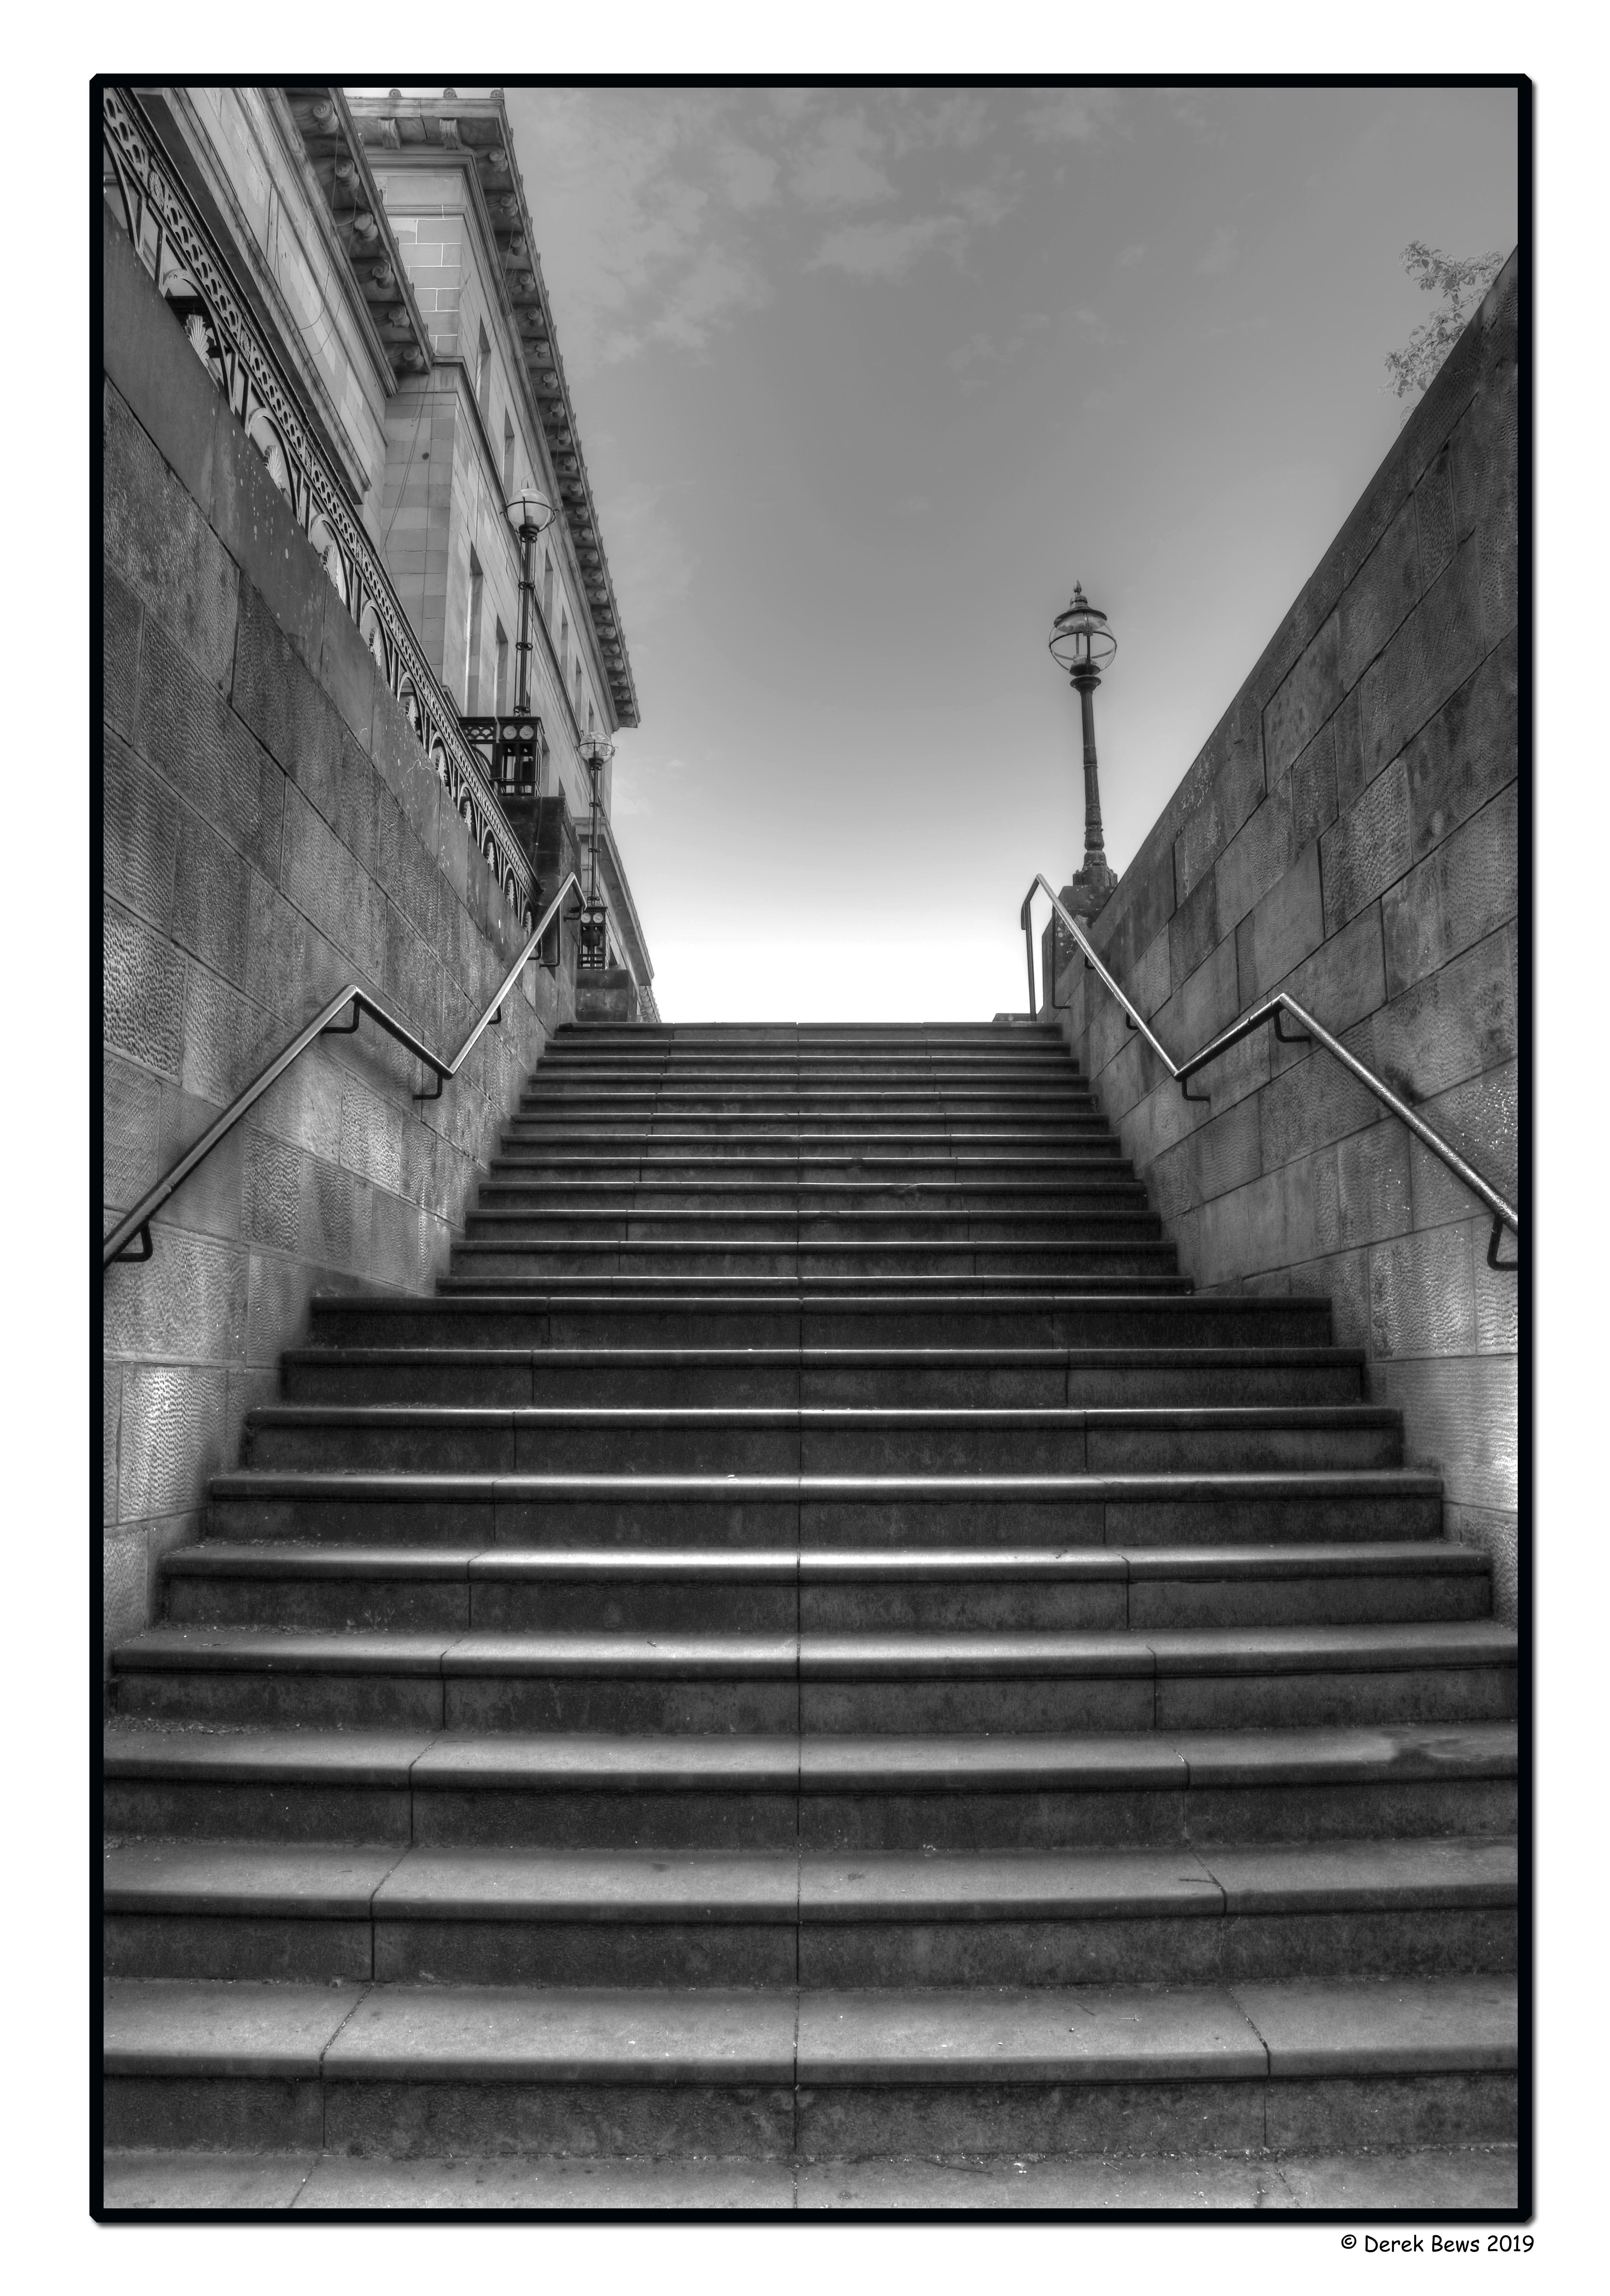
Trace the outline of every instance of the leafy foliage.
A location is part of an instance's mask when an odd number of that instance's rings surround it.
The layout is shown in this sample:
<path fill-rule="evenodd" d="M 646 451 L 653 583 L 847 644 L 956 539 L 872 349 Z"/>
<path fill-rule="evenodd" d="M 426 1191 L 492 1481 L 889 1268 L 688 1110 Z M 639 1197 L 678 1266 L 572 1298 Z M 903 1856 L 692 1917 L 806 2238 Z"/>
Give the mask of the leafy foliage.
<path fill-rule="evenodd" d="M 1385 361 L 1392 390 L 1401 398 L 1424 390 L 1437 373 L 1474 307 L 1501 267 L 1505 258 L 1497 250 L 1470 258 L 1450 258 L 1419 242 L 1409 242 L 1401 258 L 1408 275 L 1416 278 L 1423 292 L 1442 296 L 1441 308 L 1413 332 L 1406 346 L 1387 355 Z"/>

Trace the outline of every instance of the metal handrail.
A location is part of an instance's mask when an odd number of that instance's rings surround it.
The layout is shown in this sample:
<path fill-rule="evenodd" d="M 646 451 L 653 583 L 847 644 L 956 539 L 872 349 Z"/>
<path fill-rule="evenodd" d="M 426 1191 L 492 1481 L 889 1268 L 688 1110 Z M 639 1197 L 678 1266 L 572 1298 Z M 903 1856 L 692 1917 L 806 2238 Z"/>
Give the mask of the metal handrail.
<path fill-rule="evenodd" d="M 141 1263 L 152 1256 L 150 1220 L 234 1126 L 321 1034 L 354 1034 L 365 1012 L 436 1076 L 435 1088 L 413 1095 L 415 1100 L 439 1099 L 444 1083 L 453 1079 L 488 1027 L 501 1021 L 501 1008 L 531 957 L 548 933 L 571 890 L 582 895 L 579 879 L 572 870 L 538 922 L 487 1005 L 450 1062 L 439 1057 L 402 1021 L 359 983 L 350 981 L 305 1025 L 190 1149 L 103 1241 L 103 1267 L 121 1258 Z M 335 1028 L 336 1016 L 350 1004 L 351 1022 Z M 126 1247 L 138 1236 L 144 1249 L 129 1253 Z"/>
<path fill-rule="evenodd" d="M 1499 1238 L 1506 1226 L 1519 1240 L 1519 1215 L 1507 1201 L 1422 1118 L 1283 989 L 1263 999 L 1184 1062 L 1177 1063 L 1100 958 L 1078 920 L 1070 914 L 1042 873 L 1037 873 L 1022 903 L 1019 918 L 1025 935 L 1031 1017 L 1038 1012 L 1031 908 L 1037 890 L 1044 890 L 1057 917 L 1083 955 L 1087 970 L 1093 971 L 1123 1010 L 1129 1028 L 1140 1035 L 1189 1102 L 1207 1102 L 1211 1094 L 1192 1094 L 1186 1088 L 1189 1078 L 1244 1038 L 1271 1021 L 1281 1043 L 1302 1043 L 1305 1037 L 1327 1050 L 1417 1136 L 1494 1216 L 1486 1259 L 1491 1267 L 1509 1272 L 1518 1267 L 1518 1259 L 1502 1260 L 1497 1257 Z M 1305 1035 L 1288 1037 L 1279 1026 L 1281 1014 L 1288 1013 Z"/>

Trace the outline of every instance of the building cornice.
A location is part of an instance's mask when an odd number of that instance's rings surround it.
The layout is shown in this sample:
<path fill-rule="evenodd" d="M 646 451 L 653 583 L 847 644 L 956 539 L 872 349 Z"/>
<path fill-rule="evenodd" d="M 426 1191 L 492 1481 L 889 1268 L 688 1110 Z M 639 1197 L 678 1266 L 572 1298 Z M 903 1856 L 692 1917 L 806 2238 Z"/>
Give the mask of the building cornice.
<path fill-rule="evenodd" d="M 354 118 L 340 86 L 292 84 L 267 89 L 270 108 L 286 151 L 316 195 L 314 204 L 327 248 L 347 277 L 352 301 L 389 397 L 398 390 L 399 373 L 423 373 L 431 359 L 431 340 Z"/>
<path fill-rule="evenodd" d="M 349 108 L 366 145 L 385 166 L 459 165 L 474 186 L 478 219 L 486 234 L 504 308 L 513 330 L 538 436 L 543 441 L 571 552 L 576 586 L 587 611 L 589 644 L 617 726 L 639 723 L 636 691 L 594 502 L 535 245 L 531 223 L 501 93 L 488 97 L 353 97 Z"/>

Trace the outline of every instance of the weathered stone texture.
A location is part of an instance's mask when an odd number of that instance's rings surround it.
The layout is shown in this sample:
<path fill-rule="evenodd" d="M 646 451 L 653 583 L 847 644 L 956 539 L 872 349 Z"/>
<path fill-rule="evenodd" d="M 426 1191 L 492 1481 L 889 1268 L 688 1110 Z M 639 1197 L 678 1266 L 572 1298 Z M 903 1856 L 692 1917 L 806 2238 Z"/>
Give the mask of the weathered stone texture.
<path fill-rule="evenodd" d="M 430 1043 L 452 1052 L 517 947 L 514 922 L 399 708 L 263 464 L 113 226 L 107 238 L 104 570 L 103 1196 L 110 1226 L 194 1142 L 292 1032 L 350 980 L 369 983 Z M 145 1620 L 161 1553 L 198 1533 L 209 1474 L 237 1462 L 243 1412 L 274 1393 L 279 1355 L 301 1335 L 313 1292 L 360 1286 L 420 1291 L 432 1283 L 505 1117 L 553 1027 L 571 1017 L 571 990 L 546 976 L 506 1002 L 504 1026 L 439 1103 L 417 1103 L 418 1063 L 374 1026 L 313 1046 L 155 1216 L 152 1259 L 111 1267 L 104 1283 L 103 1492 L 108 1633 L 121 1636 Z"/>
<path fill-rule="evenodd" d="M 1182 782 L 1092 931 L 1117 976 L 1152 1014 L 1165 933 L 1171 992 L 1153 1023 L 1176 1059 L 1187 1058 L 1274 988 L 1283 987 L 1501 1189 L 1514 1195 L 1519 1137 L 1516 278 L 1512 266 L 1495 284 L 1348 521 Z M 1327 1297 L 1336 1340 L 1367 1350 L 1372 1393 L 1404 1409 L 1410 1456 L 1433 1463 L 1446 1478 L 1449 1536 L 1473 1538 L 1495 1557 L 1500 1614 L 1514 1617 L 1516 1581 L 1517 1281 L 1485 1263 L 1491 1218 L 1464 1185 L 1329 1054 L 1260 1030 L 1193 1079 L 1207 1105 L 1188 1104 L 1126 1029 L 1112 1000 L 1075 965 L 1066 974 L 1068 1037 L 1199 1287 Z M 1166 840 L 1173 882 L 1157 865 Z"/>

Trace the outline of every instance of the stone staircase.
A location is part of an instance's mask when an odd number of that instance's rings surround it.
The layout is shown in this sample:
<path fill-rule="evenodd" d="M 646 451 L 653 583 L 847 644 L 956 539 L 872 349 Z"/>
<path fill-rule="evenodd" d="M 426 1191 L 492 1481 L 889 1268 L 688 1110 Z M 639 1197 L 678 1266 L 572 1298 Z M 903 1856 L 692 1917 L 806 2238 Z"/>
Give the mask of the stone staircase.
<path fill-rule="evenodd" d="M 1361 1356 L 1334 1345 L 1323 1300 L 1196 1296 L 1056 1032 L 1023 1026 L 567 1030 L 535 1074 L 436 1296 L 318 1299 L 309 1346 L 284 1358 L 282 1403 L 251 1414 L 242 1469 L 214 1481 L 206 1540 L 167 1559 L 163 1621 L 114 1650 L 106 1750 L 107 2206 L 1513 2206 L 1516 2066 L 1515 1638 L 1492 1620 L 1486 1559 L 1443 1541 L 1437 1479 L 1403 1468 L 1398 1414 L 1365 1401 Z"/>

